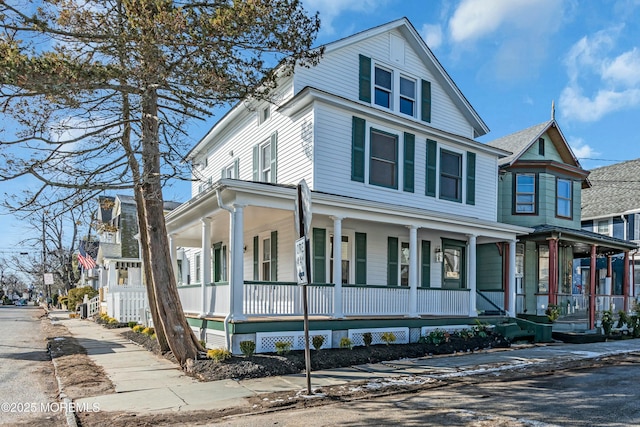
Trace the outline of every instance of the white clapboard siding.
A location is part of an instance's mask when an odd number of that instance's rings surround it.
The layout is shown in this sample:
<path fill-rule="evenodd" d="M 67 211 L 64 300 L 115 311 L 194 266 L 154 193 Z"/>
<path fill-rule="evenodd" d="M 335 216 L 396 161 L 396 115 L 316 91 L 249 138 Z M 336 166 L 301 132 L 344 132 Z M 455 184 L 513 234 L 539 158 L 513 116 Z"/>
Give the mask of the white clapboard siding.
<path fill-rule="evenodd" d="M 325 54 L 317 66 L 309 69 L 298 67 L 294 79 L 294 84 L 296 93 L 308 86 L 339 95 L 354 101 L 358 101 L 359 73 L 359 55 L 361 54 L 401 72 L 418 80 L 423 79 L 431 82 L 432 100 L 431 127 L 467 137 L 472 137 L 472 127 L 447 94 L 436 78 L 425 65 L 421 56 L 411 48 L 409 44 L 405 42 L 405 61 L 404 65 L 392 62 L 389 56 L 390 33 L 402 38 L 400 33 L 394 30 L 389 33 L 384 33 L 366 40 L 351 44 Z"/>

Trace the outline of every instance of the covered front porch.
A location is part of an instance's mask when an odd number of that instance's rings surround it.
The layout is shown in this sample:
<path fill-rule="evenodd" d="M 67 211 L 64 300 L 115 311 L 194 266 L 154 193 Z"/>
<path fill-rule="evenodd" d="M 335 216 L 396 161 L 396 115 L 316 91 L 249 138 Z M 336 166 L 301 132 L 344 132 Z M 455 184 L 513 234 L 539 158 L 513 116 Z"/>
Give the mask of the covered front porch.
<path fill-rule="evenodd" d="M 313 220 L 311 226 L 312 284 L 307 286 L 309 315 L 331 319 L 378 318 L 412 319 L 431 317 L 473 320 L 477 315 L 477 246 L 502 242 L 514 242 L 508 252 L 509 262 L 515 264 L 515 235 L 529 229 L 504 224 L 321 193 L 312 193 Z M 179 293 L 185 314 L 194 318 L 224 318 L 226 326 L 263 318 L 294 318 L 303 314 L 302 293 L 306 289 L 295 282 L 294 231 L 294 187 L 222 179 L 211 188 L 169 214 L 167 222 Z M 507 313 L 515 315 L 515 290 L 513 274 L 509 280 Z"/>

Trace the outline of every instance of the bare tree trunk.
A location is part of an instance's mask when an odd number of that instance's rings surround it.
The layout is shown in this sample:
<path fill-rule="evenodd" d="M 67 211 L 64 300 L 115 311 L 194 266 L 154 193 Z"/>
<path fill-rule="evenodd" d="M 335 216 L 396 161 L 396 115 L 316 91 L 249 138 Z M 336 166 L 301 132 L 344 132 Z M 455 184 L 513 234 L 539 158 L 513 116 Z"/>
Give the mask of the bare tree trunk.
<path fill-rule="evenodd" d="M 157 107 L 157 94 L 155 88 L 147 87 L 142 97 L 142 148 L 143 170 L 141 191 L 143 200 L 144 225 L 146 229 L 148 246 L 149 264 L 153 287 L 155 291 L 158 314 L 163 325 L 169 347 L 179 363 L 184 367 L 189 359 L 196 359 L 201 347 L 185 318 L 177 290 L 177 286 L 173 272 L 165 223 L 160 170 Z"/>
<path fill-rule="evenodd" d="M 131 146 L 131 128 L 129 119 L 130 115 L 130 106 L 129 99 L 127 94 L 123 94 L 123 118 L 125 123 L 121 142 L 126 153 L 134 184 L 134 196 L 136 203 L 136 211 L 141 245 L 140 246 L 141 253 L 140 256 L 143 262 L 143 271 L 149 306 L 151 317 L 154 325 L 155 335 L 162 353 L 166 353 L 170 350 L 163 324 L 159 316 L 156 302 L 157 296 L 153 284 L 153 278 L 149 267 L 151 262 L 150 258 L 149 247 L 145 242 L 148 242 L 148 235 L 145 221 L 146 215 L 142 187 L 141 189 L 142 181 L 140 174 L 140 165 Z"/>

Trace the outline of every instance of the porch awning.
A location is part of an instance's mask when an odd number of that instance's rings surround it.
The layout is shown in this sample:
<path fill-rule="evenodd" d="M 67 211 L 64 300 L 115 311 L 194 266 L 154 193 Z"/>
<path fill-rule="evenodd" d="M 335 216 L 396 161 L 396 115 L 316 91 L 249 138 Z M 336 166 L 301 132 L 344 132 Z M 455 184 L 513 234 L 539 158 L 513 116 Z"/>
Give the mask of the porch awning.
<path fill-rule="evenodd" d="M 527 240 L 540 241 L 546 240 L 550 238 L 555 238 L 572 246 L 574 255 L 580 255 L 589 256 L 592 246 L 596 246 L 596 253 L 599 255 L 610 255 L 627 251 L 632 251 L 638 249 L 638 245 L 630 241 L 616 238 L 581 229 L 574 229 L 546 224 L 534 227 L 534 232 L 522 237 Z"/>

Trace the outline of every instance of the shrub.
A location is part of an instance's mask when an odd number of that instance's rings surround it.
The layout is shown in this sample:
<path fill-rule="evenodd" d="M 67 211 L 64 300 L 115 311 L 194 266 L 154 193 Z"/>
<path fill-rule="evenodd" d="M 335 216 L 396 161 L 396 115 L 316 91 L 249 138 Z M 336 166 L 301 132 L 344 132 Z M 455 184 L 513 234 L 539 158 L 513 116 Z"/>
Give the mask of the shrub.
<path fill-rule="evenodd" d="M 353 345 L 352 340 L 347 337 L 342 337 L 344 338 L 341 338 L 339 345 L 340 348 L 347 349 L 352 349 Z"/>
<path fill-rule="evenodd" d="M 545 309 L 545 314 L 546 314 L 550 322 L 555 322 L 559 317 L 560 315 L 559 306 L 550 304 L 546 310 Z"/>
<path fill-rule="evenodd" d="M 606 335 L 610 335 L 614 320 L 613 319 L 613 314 L 611 310 L 605 310 L 602 314 L 601 325 L 603 329 L 604 334 Z"/>
<path fill-rule="evenodd" d="M 275 348 L 278 355 L 282 355 L 287 354 L 291 350 L 292 344 L 291 342 L 287 341 L 279 341 L 274 343 Z"/>
<path fill-rule="evenodd" d="M 312 343 L 313 347 L 316 351 L 320 349 L 324 343 L 325 341 L 325 337 L 322 335 L 316 335 L 312 337 Z"/>
<path fill-rule="evenodd" d="M 69 318 L 72 318 L 73 319 L 78 317 L 76 313 L 69 313 Z"/>
<path fill-rule="evenodd" d="M 439 345 L 440 344 L 449 341 L 450 335 L 448 332 L 439 329 L 435 329 L 437 330 L 432 331 L 425 337 L 420 338 L 422 342 L 429 344 Z"/>
<path fill-rule="evenodd" d="M 206 341 L 201 339 L 201 340 L 198 341 L 201 346 L 202 347 L 206 349 Z"/>
<path fill-rule="evenodd" d="M 69 290 L 68 295 L 68 309 L 74 312 L 78 304 L 82 303 L 85 293 L 88 297 L 90 299 L 98 295 L 98 291 L 91 286 L 86 286 L 84 287 L 76 288 Z"/>
<path fill-rule="evenodd" d="M 133 327 L 132 330 L 137 333 L 142 333 L 142 332 L 145 328 L 145 326 L 143 325 L 137 325 Z"/>
<path fill-rule="evenodd" d="M 368 347 L 372 344 L 373 338 L 371 333 L 369 332 L 364 332 L 362 338 L 363 336 L 363 341 L 365 346 Z"/>
<path fill-rule="evenodd" d="M 241 341 L 239 344 L 240 349 L 243 355 L 247 357 L 251 357 L 255 352 L 256 348 L 256 343 L 250 340 L 244 340 L 246 341 Z"/>
<path fill-rule="evenodd" d="M 116 325 L 120 323 L 117 319 L 113 318 L 109 318 L 108 322 L 107 323 L 111 325 Z"/>
<path fill-rule="evenodd" d="M 232 355 L 231 354 L 229 350 L 223 349 L 211 349 L 207 351 L 207 355 L 208 357 L 216 362 L 222 362 L 222 361 L 230 359 Z"/>
<path fill-rule="evenodd" d="M 132 321 L 128 322 L 128 327 L 133 329 L 138 323 L 135 321 Z"/>
<path fill-rule="evenodd" d="M 383 332 L 381 336 L 381 340 L 387 345 L 396 341 L 396 337 L 394 333 L 392 332 Z"/>
<path fill-rule="evenodd" d="M 154 334 L 155 333 L 154 328 L 150 327 L 147 327 L 142 330 L 142 334 L 150 336 Z"/>
<path fill-rule="evenodd" d="M 618 322 L 616 326 L 617 328 L 621 328 L 626 324 L 628 325 L 630 321 L 629 317 L 625 311 L 621 309 L 618 313 Z"/>

